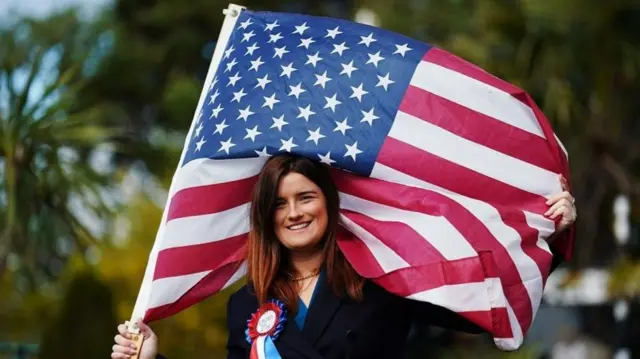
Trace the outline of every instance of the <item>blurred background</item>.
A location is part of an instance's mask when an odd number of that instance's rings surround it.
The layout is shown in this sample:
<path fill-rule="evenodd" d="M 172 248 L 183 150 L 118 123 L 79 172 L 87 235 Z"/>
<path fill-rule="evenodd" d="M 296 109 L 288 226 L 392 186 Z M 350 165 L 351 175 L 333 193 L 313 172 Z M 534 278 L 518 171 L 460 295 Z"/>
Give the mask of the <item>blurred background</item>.
<path fill-rule="evenodd" d="M 117 324 L 129 319 L 159 222 L 166 195 L 194 111 L 228 2 L 215 0 L 0 0 L 0 358 L 108 358 Z M 253 9 L 324 15 L 353 20 L 397 31 L 448 50 L 529 91 L 550 120 L 569 152 L 579 216 L 575 258 L 555 271 L 547 284 L 545 299 L 523 348 L 515 353 L 499 353 L 486 336 L 470 336 L 415 326 L 410 341 L 412 358 L 640 358 L 640 176 L 640 1 L 634 0 L 292 0 L 246 0 L 238 3 Z M 225 358 L 225 305 L 231 289 L 153 326 L 160 339 L 161 352 L 171 358 Z"/>

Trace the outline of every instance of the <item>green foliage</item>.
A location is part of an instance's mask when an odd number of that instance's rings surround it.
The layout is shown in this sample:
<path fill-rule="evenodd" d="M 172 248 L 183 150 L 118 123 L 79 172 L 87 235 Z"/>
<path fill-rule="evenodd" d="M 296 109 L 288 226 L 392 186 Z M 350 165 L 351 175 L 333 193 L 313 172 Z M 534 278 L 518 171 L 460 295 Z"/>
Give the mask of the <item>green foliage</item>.
<path fill-rule="evenodd" d="M 88 215 L 101 219 L 106 217 L 112 210 L 105 202 L 105 191 L 109 189 L 109 177 L 87 164 L 95 146 L 111 139 L 116 132 L 100 122 L 102 106 L 83 107 L 76 102 L 84 84 L 83 70 L 91 51 L 96 34 L 93 27 L 79 21 L 74 12 L 66 12 L 45 20 L 22 19 L 14 29 L 0 29 L 0 210 L 0 274 L 9 265 L 28 281 L 31 287 L 57 274 L 66 256 L 76 250 L 84 250 L 95 243 L 97 234 L 80 217 Z"/>

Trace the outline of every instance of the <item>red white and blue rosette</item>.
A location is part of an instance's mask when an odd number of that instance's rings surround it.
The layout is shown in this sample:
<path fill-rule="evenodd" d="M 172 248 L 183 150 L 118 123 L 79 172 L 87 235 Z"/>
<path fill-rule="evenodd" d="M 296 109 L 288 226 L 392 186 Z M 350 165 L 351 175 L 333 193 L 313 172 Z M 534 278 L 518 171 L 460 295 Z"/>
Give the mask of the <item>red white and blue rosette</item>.
<path fill-rule="evenodd" d="M 278 300 L 270 300 L 259 308 L 251 317 L 247 322 L 246 339 L 251 345 L 250 359 L 282 359 L 276 348 L 274 342 L 282 331 L 287 321 L 287 311 L 284 303 Z"/>

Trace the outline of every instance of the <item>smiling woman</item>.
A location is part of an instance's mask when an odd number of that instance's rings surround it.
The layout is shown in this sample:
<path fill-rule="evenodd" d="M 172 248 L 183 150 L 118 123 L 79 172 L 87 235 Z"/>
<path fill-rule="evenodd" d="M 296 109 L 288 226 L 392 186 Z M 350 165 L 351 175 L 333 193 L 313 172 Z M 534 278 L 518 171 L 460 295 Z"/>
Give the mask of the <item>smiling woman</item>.
<path fill-rule="evenodd" d="M 479 333 L 483 330 L 457 314 L 441 307 L 392 295 L 374 283 L 361 277 L 346 259 L 337 245 L 340 202 L 338 192 L 326 165 L 293 155 L 279 155 L 270 158 L 264 166 L 255 185 L 251 205 L 251 224 L 247 246 L 248 283 L 231 296 L 227 307 L 228 343 L 228 359 L 258 359 L 304 358 L 313 359 L 404 358 L 405 343 L 412 321 L 417 320 L 433 325 L 466 332 Z M 145 323 L 137 322 L 145 338 L 139 359 L 153 359 L 157 351 L 157 338 Z M 125 326 L 120 325 L 112 359 L 126 358 L 133 353 Z M 550 212 L 554 211 L 556 200 L 550 201 Z"/>

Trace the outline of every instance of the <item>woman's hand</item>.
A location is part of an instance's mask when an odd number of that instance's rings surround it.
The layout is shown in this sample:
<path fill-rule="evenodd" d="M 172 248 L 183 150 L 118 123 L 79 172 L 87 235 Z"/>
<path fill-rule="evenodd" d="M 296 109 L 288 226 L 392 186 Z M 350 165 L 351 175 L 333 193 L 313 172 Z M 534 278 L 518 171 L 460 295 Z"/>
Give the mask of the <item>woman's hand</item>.
<path fill-rule="evenodd" d="M 560 179 L 563 191 L 563 192 L 550 197 L 546 203 L 549 207 L 548 211 L 543 215 L 552 220 L 555 220 L 561 216 L 558 229 L 558 232 L 562 232 L 575 222 L 577 215 L 575 204 L 575 199 L 568 191 L 568 182 L 562 175 Z"/>
<path fill-rule="evenodd" d="M 122 324 L 117 327 L 119 334 L 115 336 L 115 344 L 112 348 L 113 351 L 111 355 L 111 359 L 128 359 L 137 352 L 139 348 L 135 348 L 134 342 L 133 343 L 125 325 Z M 149 327 L 140 320 L 137 323 L 144 338 L 141 350 L 140 351 L 139 359 L 155 359 L 157 354 L 158 338 Z"/>

